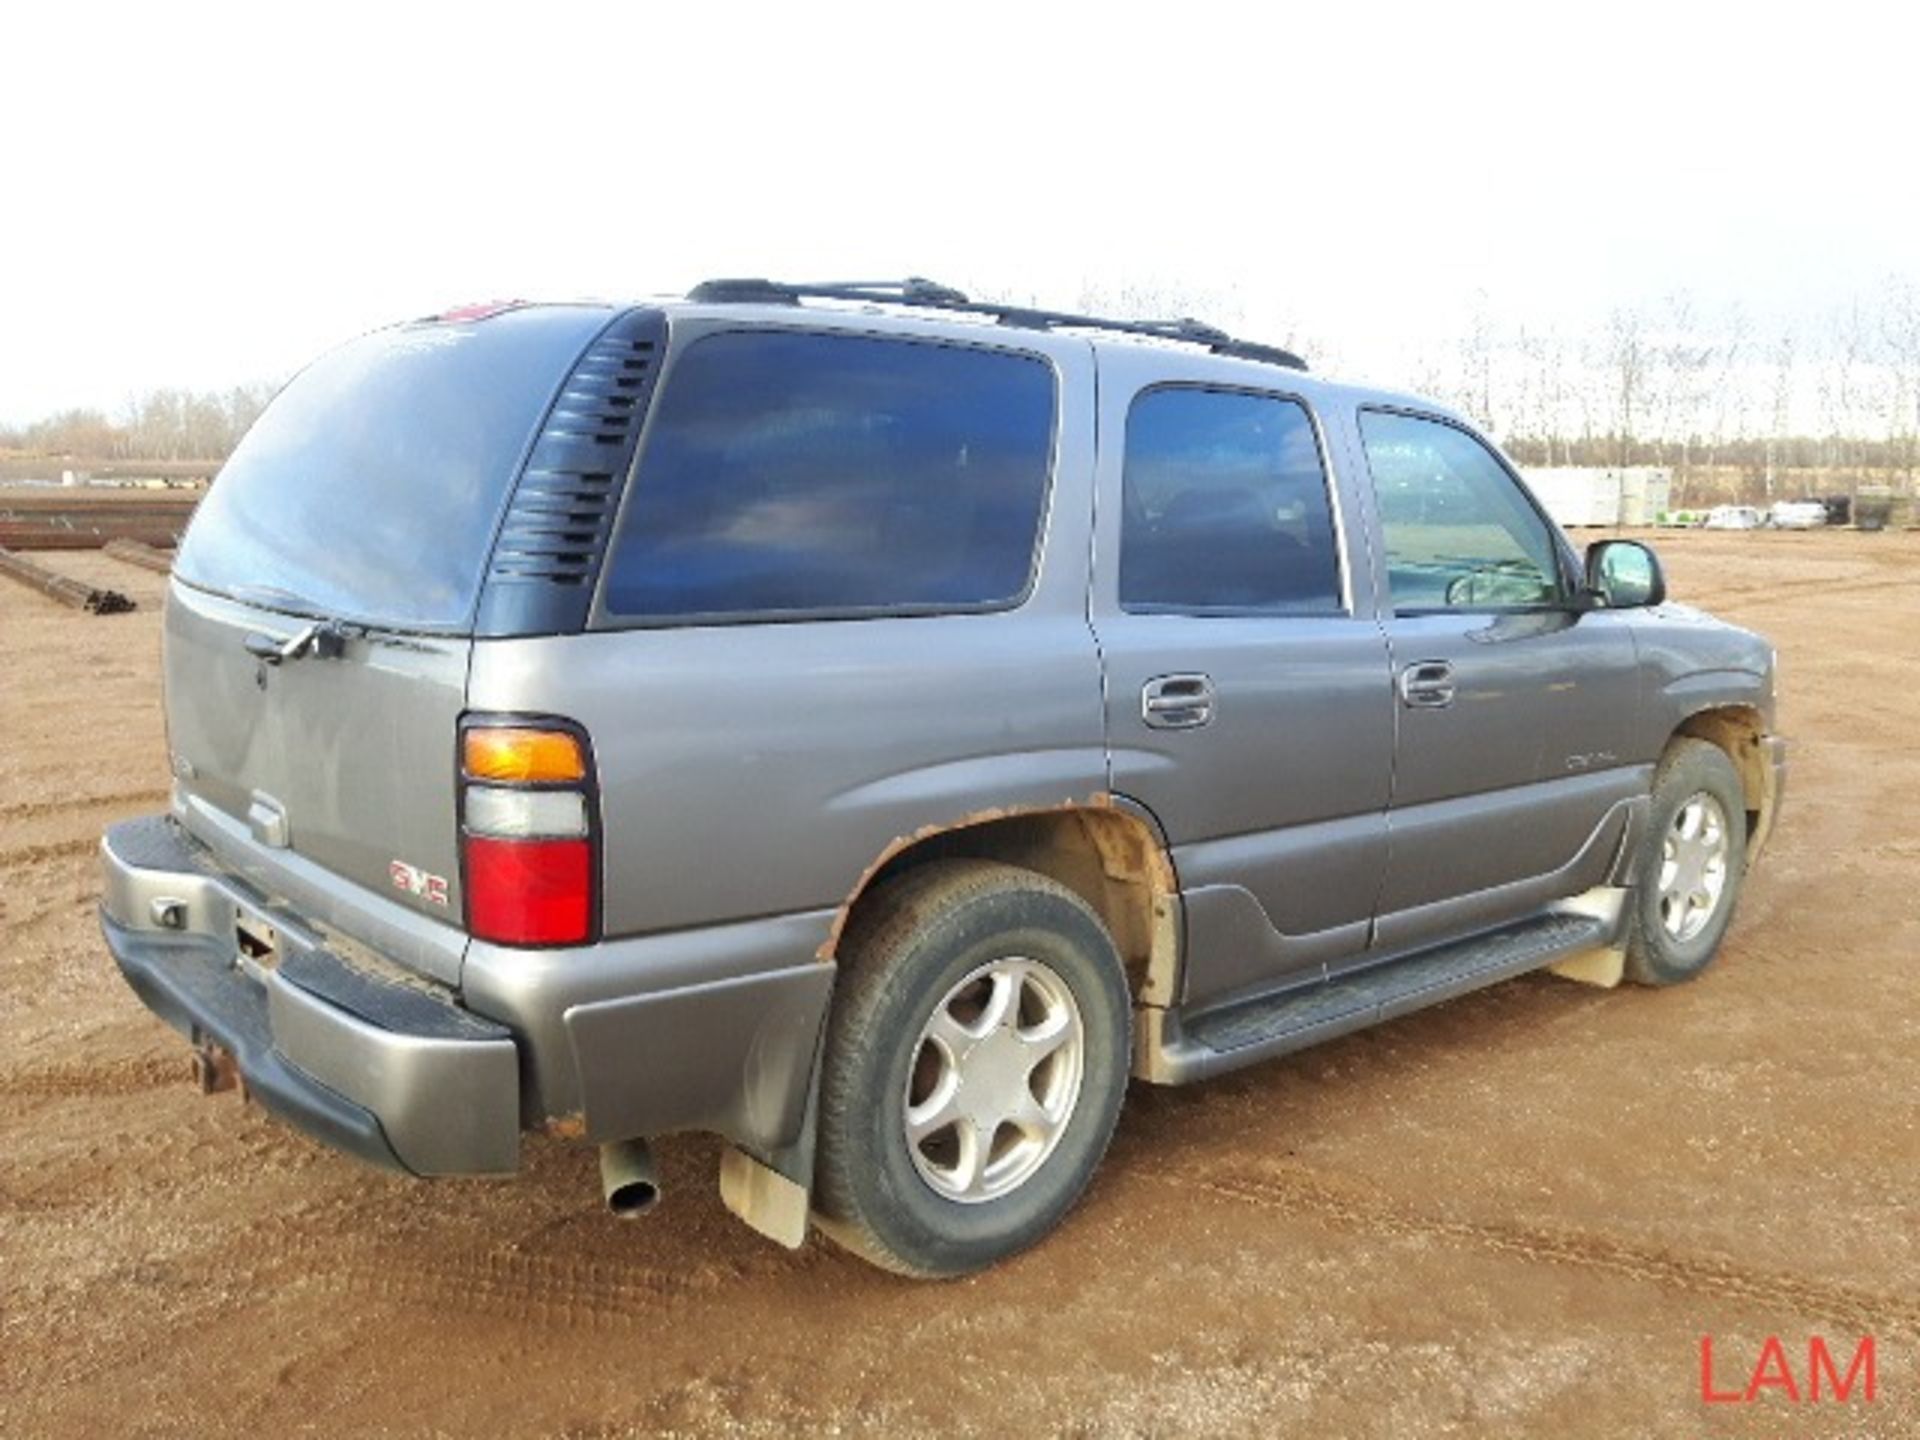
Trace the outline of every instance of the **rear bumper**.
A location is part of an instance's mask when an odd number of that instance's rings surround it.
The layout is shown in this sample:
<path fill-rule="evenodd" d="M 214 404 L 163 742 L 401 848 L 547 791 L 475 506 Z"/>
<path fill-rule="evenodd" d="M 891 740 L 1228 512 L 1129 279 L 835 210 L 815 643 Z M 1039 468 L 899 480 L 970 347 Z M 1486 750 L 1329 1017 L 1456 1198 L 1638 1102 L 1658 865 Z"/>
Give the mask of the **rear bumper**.
<path fill-rule="evenodd" d="M 379 974 L 343 959 L 297 917 L 273 906 L 238 879 L 221 871 L 165 816 L 154 816 L 114 826 L 102 841 L 104 938 L 129 983 L 146 1004 L 196 1045 L 220 1047 L 232 1055 L 250 1094 L 268 1110 L 315 1137 L 372 1164 L 420 1175 L 501 1174 L 517 1168 L 520 1125 L 519 1056 L 511 1031 L 463 1009 L 442 989 Z M 238 923 L 272 934 L 277 947 L 268 964 L 241 957 L 235 940 Z"/>
<path fill-rule="evenodd" d="M 560 950 L 516 950 L 474 942 L 468 947 L 459 994 L 332 936 L 303 914 L 274 903 L 167 815 L 116 824 L 103 839 L 102 933 L 128 981 L 148 1006 L 196 1044 L 230 1051 L 254 1099 L 317 1138 L 375 1164 L 419 1175 L 500 1174 L 516 1169 L 521 1129 L 548 1123 L 569 1136 L 608 1142 L 688 1130 L 711 1131 L 758 1154 L 772 1153 L 795 1139 L 802 1128 L 836 967 L 816 957 L 831 914 L 780 917 Z M 267 963 L 239 956 L 236 924 L 272 929 L 277 951 Z"/>

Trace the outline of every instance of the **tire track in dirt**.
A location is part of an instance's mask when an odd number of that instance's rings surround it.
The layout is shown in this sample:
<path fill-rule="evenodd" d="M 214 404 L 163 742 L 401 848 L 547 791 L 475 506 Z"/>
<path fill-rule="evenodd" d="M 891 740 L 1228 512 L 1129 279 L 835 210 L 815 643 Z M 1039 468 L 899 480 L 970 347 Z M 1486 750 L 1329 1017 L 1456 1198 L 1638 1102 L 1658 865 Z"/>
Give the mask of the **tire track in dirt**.
<path fill-rule="evenodd" d="M 19 802 L 0 808 L 0 828 L 26 832 L 6 837 L 25 841 L 0 850 L 0 871 L 27 868 L 37 863 L 96 853 L 102 833 L 112 821 L 141 809 L 165 804 L 169 791 L 148 787 L 102 795 L 86 796 L 68 800 L 36 800 Z"/>
<path fill-rule="evenodd" d="M 418 1244 L 417 1237 L 389 1237 L 387 1241 L 342 1234 L 341 1227 L 293 1223 L 250 1227 L 245 1253 L 268 1257 L 245 1273 L 242 1286 L 270 1283 L 278 1290 L 305 1288 L 323 1294 L 485 1313 L 512 1321 L 532 1320 L 565 1328 L 658 1320 L 659 1306 L 822 1263 L 827 1257 L 818 1245 L 794 1252 L 758 1243 L 722 1253 L 658 1259 L 585 1257 L 518 1248 L 512 1240 L 471 1247 Z"/>
<path fill-rule="evenodd" d="M 144 787 L 110 794 L 23 802 L 0 806 L 0 824 L 43 817 L 47 815 L 72 813 L 87 810 L 165 803 L 169 797 L 169 791 L 163 788 Z"/>
<path fill-rule="evenodd" d="M 423 1306 L 449 1316 L 481 1314 L 512 1323 L 535 1323 L 550 1329 L 609 1329 L 659 1323 L 661 1307 L 715 1291 L 732 1281 L 751 1283 L 761 1266 L 636 1264 L 491 1250 L 368 1243 L 352 1223 L 361 1206 L 345 1197 L 285 1213 L 227 1234 L 218 1255 L 175 1258 L 136 1278 L 147 1290 L 165 1289 L 168 1324 L 181 1324 L 184 1316 L 213 1315 L 251 1304 L 247 1297 L 300 1291 L 328 1301 Z M 40 1297 L 45 1317 L 86 1309 L 100 1291 L 118 1291 L 131 1277 L 122 1269 L 100 1276 L 73 1294 Z M 80 1383 L 125 1361 L 111 1354 L 70 1356 L 59 1382 Z M 789 1266 L 818 1257 L 778 1251 L 776 1261 Z"/>
<path fill-rule="evenodd" d="M 1372 1234 L 1436 1240 L 1479 1247 L 1530 1261 L 1587 1269 L 1674 1289 L 1846 1324 L 1863 1333 L 1898 1332 L 1920 1336 L 1920 1303 L 1910 1297 L 1761 1270 L 1728 1260 L 1682 1255 L 1589 1232 L 1452 1219 L 1399 1206 L 1384 1198 L 1347 1191 L 1310 1174 L 1242 1171 L 1159 1176 L 1159 1181 L 1194 1188 L 1254 1206 L 1325 1220 Z"/>
<path fill-rule="evenodd" d="M 122 1096 L 171 1085 L 182 1085 L 191 1074 L 185 1059 L 180 1056 L 165 1058 L 155 1056 L 121 1060 L 84 1062 L 0 1072 L 0 1099 L 49 1100 Z"/>
<path fill-rule="evenodd" d="M 21 868 L 54 859 L 68 858 L 95 853 L 101 843 L 98 833 L 92 835 L 28 845 L 0 852 L 0 871 Z"/>
<path fill-rule="evenodd" d="M 8 945 L 16 945 L 26 937 L 53 923 L 67 921 L 91 911 L 96 899 L 91 894 L 55 899 L 29 892 L 25 894 L 16 893 L 0 899 L 0 931 Z"/>
<path fill-rule="evenodd" d="M 337 1239 L 315 1247 L 327 1251 L 327 1264 L 302 1263 L 290 1282 L 329 1295 L 484 1311 L 507 1320 L 537 1320 L 546 1325 L 583 1326 L 645 1318 L 653 1306 L 718 1289 L 725 1277 L 708 1267 L 674 1268 L 555 1257 L 507 1251 L 443 1251 L 424 1258 L 411 1249 L 340 1255 Z"/>
<path fill-rule="evenodd" d="M 1889 589 L 1914 587 L 1916 582 L 1909 576 L 1825 583 L 1818 581 L 1784 581 L 1771 588 L 1723 592 L 1716 600 L 1718 608 L 1730 612 L 1754 607 L 1788 603 L 1803 603 L 1807 596 L 1816 595 L 1823 599 Z"/>
<path fill-rule="evenodd" d="M 184 1195 L 206 1193 L 210 1174 L 239 1167 L 252 1185 L 271 1177 L 295 1177 L 309 1174 L 326 1159 L 326 1152 L 314 1144 L 289 1137 L 273 1127 L 247 1128 L 247 1113 L 242 1109 L 237 1116 L 197 1115 L 185 1126 L 99 1127 L 87 1149 L 43 1163 L 26 1181 L 0 1173 L 0 1205 L 49 1217 L 84 1209 L 104 1217 L 132 1210 L 151 1211 Z M 95 1091 L 81 1083 L 68 1097 L 105 1102 L 135 1094 L 157 1094 L 176 1085 L 187 1091 L 190 1104 L 201 1102 L 183 1083 L 185 1066 L 161 1066 L 164 1072 L 154 1087 L 136 1085 L 132 1075 L 109 1077 L 126 1088 Z M 109 1152 L 116 1184 L 103 1192 L 82 1183 L 84 1175 L 98 1170 Z M 214 1097 L 208 1104 L 223 1105 L 225 1097 Z M 8 1093 L 0 1083 L 0 1098 Z"/>
<path fill-rule="evenodd" d="M 710 1254 L 603 1259 L 607 1246 L 588 1256 L 519 1248 L 519 1241 L 494 1237 L 475 1245 L 425 1240 L 415 1227 L 379 1217 L 390 1196 L 355 1186 L 221 1231 L 216 1247 L 167 1258 L 159 1279 L 171 1296 L 228 1297 L 200 1310 L 223 1311 L 253 1295 L 303 1291 L 327 1301 L 417 1306 L 566 1329 L 658 1323 L 661 1307 L 827 1262 L 818 1244 L 796 1253 L 759 1243 Z M 82 1312 L 127 1278 L 117 1270 L 42 1299 L 47 1318 Z M 26 1194 L 4 1198 L 26 1210 L 65 1208 L 63 1199 Z M 145 1199 L 182 1187 L 169 1175 L 141 1185 Z M 181 1145 L 158 1146 L 147 1161 L 179 1166 Z M 85 1378 L 113 1363 L 104 1357 L 67 1374 L 68 1381 Z"/>
<path fill-rule="evenodd" d="M 364 1191 L 343 1191 L 221 1231 L 216 1252 L 191 1252 L 127 1261 L 77 1280 L 42 1281 L 21 1291 L 21 1310 L 44 1333 L 85 1333 L 88 1319 L 104 1311 L 123 1311 L 132 1295 L 172 1327 L 191 1334 L 198 1317 L 255 1304 L 249 1282 L 280 1267 L 273 1262 L 249 1263 L 235 1258 L 256 1255 L 263 1246 L 283 1244 L 303 1226 L 318 1229 L 323 1237 L 301 1248 L 306 1255 L 351 1243 L 358 1227 L 353 1223 L 368 1201 Z M 78 1384 L 123 1366 L 126 1358 L 112 1347 L 64 1346 L 55 1352 L 54 1362 L 37 1383 Z M 323 1265 L 336 1257 L 322 1254 Z"/>

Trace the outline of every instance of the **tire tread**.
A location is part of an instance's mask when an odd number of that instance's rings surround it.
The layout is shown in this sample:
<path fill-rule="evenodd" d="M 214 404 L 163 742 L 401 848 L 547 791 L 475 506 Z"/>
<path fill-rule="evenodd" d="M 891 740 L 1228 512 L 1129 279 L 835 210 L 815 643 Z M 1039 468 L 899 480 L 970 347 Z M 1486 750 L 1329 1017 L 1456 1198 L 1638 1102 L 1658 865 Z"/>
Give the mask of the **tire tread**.
<path fill-rule="evenodd" d="M 890 1244 L 865 1214 L 846 1167 L 847 1156 L 833 1154 L 829 1137 L 850 1134 L 858 1109 L 872 1102 L 856 1083 L 862 1058 L 859 1038 L 868 1034 L 896 986 L 906 983 L 904 962 L 915 944 L 945 916 L 969 902 L 1015 888 L 1044 893 L 1075 908 L 1104 933 L 1104 924 L 1080 896 L 1046 875 L 1003 862 L 977 859 L 945 859 L 927 862 L 891 880 L 862 901 L 851 916 L 839 947 L 841 969 L 822 1067 L 819 1119 L 821 1145 L 815 1179 L 815 1221 L 836 1243 L 881 1268 L 911 1278 L 942 1278 L 954 1272 L 919 1264 Z"/>
<path fill-rule="evenodd" d="M 1625 978 L 1639 985 L 1660 987 L 1682 983 L 1700 974 L 1714 959 L 1737 904 L 1745 862 L 1745 834 L 1732 847 L 1728 889 L 1723 898 L 1724 912 L 1714 920 L 1715 937 L 1702 960 L 1684 964 L 1669 957 L 1666 937 L 1658 931 L 1657 913 L 1649 899 L 1653 892 L 1649 861 L 1643 861 L 1630 901 L 1624 967 Z M 1745 826 L 1744 794 L 1738 772 L 1724 750 L 1713 742 L 1695 737 L 1680 737 L 1671 742 L 1655 770 L 1648 832 L 1643 842 L 1650 852 L 1660 845 L 1665 830 L 1667 806 L 1685 793 L 1709 788 L 1711 782 L 1728 782 L 1736 803 L 1728 810 L 1729 825 Z"/>

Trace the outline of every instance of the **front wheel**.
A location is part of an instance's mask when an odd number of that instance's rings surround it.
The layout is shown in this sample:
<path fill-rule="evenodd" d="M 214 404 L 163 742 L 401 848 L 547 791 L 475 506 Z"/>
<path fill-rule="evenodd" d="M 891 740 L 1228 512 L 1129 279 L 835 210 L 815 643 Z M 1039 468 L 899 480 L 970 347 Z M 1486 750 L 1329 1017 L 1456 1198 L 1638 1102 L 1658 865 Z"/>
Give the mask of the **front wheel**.
<path fill-rule="evenodd" d="M 1745 866 L 1747 835 L 1744 789 L 1726 753 L 1710 742 L 1690 738 L 1674 742 L 1658 767 L 1632 898 L 1625 971 L 1628 978 L 1646 985 L 1671 985 L 1694 978 L 1712 961 L 1730 923 Z"/>
<path fill-rule="evenodd" d="M 1130 1051 L 1130 1002 L 1122 964 L 1104 925 L 1080 897 L 1043 875 L 991 861 L 936 861 L 904 874 L 865 902 L 849 927 L 822 1073 L 816 1203 L 828 1235 L 888 1270 L 929 1278 L 974 1271 L 1029 1246 L 1053 1229 L 1080 1195 L 1105 1151 L 1124 1095 Z"/>

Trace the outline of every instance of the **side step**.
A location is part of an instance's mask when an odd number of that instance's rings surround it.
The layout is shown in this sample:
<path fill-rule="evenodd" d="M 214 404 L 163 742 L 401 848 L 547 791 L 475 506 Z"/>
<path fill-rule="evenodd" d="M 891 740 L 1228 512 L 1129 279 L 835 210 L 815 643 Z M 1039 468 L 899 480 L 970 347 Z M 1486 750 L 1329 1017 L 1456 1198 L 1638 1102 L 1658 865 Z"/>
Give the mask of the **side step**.
<path fill-rule="evenodd" d="M 1548 965 L 1577 952 L 1609 942 L 1614 927 L 1605 919 L 1556 913 L 1317 984 L 1247 1001 L 1184 1021 L 1169 1015 L 1150 1074 L 1164 1083 L 1183 1083 L 1308 1047 Z"/>

